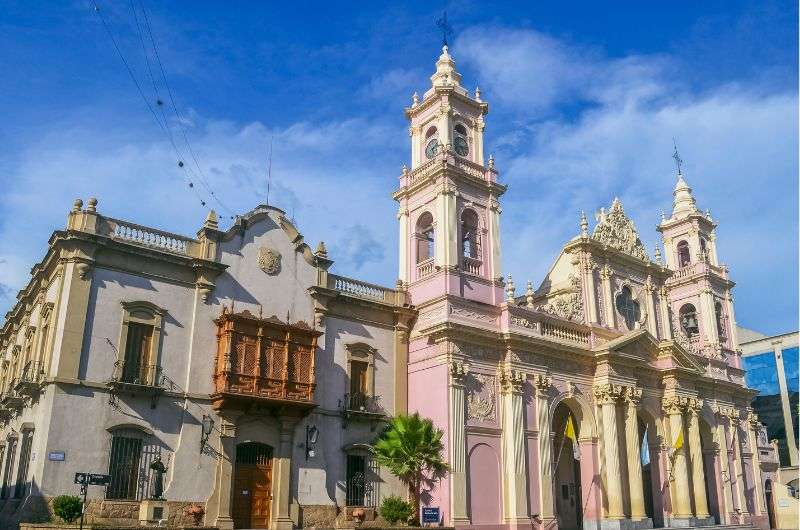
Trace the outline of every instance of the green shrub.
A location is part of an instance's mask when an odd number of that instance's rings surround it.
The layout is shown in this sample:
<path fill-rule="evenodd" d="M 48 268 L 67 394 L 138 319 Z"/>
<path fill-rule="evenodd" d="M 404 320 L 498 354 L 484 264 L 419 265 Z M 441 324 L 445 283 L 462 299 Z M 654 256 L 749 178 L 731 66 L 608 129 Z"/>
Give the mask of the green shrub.
<path fill-rule="evenodd" d="M 71 523 L 80 517 L 82 508 L 81 500 L 78 496 L 63 495 L 56 497 L 53 501 L 53 507 L 54 513 L 66 523 Z"/>
<path fill-rule="evenodd" d="M 383 499 L 378 513 L 387 521 L 391 524 L 395 524 L 400 521 L 406 524 L 413 514 L 413 509 L 410 503 L 397 496 L 392 495 Z"/>

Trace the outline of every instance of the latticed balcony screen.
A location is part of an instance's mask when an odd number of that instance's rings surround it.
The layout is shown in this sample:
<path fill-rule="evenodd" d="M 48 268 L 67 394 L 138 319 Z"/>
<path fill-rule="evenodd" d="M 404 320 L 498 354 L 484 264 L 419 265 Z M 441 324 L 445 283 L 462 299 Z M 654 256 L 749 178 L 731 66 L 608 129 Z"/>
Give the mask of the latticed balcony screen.
<path fill-rule="evenodd" d="M 314 380 L 314 354 L 318 333 L 303 323 L 289 325 L 274 318 L 267 319 L 257 318 L 246 311 L 238 314 L 225 313 L 217 320 L 218 330 L 218 350 L 215 365 L 214 383 L 216 394 L 235 394 L 262 398 L 309 402 L 313 402 Z"/>

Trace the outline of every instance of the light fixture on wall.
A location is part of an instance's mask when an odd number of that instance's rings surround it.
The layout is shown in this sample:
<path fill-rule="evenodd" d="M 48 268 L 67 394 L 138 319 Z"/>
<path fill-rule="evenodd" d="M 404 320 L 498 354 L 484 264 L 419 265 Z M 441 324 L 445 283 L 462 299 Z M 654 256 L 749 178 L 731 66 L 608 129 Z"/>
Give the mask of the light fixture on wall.
<path fill-rule="evenodd" d="M 315 447 L 318 440 L 319 435 L 319 431 L 317 427 L 313 425 L 309 425 L 311 426 L 306 426 L 306 442 L 305 446 L 306 460 L 307 461 L 311 458 L 315 458 Z"/>
<path fill-rule="evenodd" d="M 209 437 L 212 432 L 214 428 L 214 420 L 212 416 L 203 414 L 202 421 L 201 442 L 201 446 L 200 450 L 202 452 L 206 445 Z"/>

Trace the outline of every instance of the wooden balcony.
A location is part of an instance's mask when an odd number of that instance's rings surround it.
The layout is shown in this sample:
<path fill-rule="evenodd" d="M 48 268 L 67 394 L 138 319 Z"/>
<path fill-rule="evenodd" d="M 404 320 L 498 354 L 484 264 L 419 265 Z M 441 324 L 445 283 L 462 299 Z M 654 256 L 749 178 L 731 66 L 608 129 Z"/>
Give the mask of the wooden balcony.
<path fill-rule="evenodd" d="M 314 407 L 315 370 L 314 361 L 317 338 L 322 334 L 302 322 L 291 324 L 280 321 L 277 317 L 265 318 L 256 317 L 247 311 L 240 313 L 224 312 L 216 321 L 218 345 L 213 378 L 215 390 L 211 397 L 214 409 L 248 409 L 258 407 L 287 412 L 303 413 Z"/>

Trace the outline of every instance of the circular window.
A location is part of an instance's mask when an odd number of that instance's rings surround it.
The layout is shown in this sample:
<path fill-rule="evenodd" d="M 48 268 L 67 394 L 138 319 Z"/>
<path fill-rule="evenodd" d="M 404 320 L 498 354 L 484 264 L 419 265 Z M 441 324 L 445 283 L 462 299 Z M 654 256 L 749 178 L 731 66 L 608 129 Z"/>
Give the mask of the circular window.
<path fill-rule="evenodd" d="M 425 151 L 426 157 L 429 159 L 431 159 L 437 154 L 439 146 L 438 140 L 434 138 L 427 143 Z"/>

